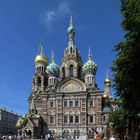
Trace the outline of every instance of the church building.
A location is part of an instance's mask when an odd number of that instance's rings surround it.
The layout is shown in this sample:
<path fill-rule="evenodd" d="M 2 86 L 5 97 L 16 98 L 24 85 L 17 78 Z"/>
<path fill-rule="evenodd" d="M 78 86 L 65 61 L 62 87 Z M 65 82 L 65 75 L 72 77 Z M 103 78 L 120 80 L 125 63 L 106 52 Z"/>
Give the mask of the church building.
<path fill-rule="evenodd" d="M 18 120 L 17 125 L 20 133 L 22 130 L 22 135 L 31 134 L 35 138 L 39 138 L 49 133 L 53 136 L 61 136 L 66 138 L 80 136 L 88 135 L 88 137 L 95 138 L 96 133 L 104 135 L 104 139 L 107 139 L 108 135 L 111 135 L 110 131 L 111 127 L 108 120 L 109 113 L 113 111 L 115 105 L 115 101 L 114 97 L 110 94 L 111 81 L 107 74 L 104 82 L 105 90 L 104 92 L 100 90 L 96 82 L 96 78 L 97 64 L 93 61 L 91 52 L 89 48 L 88 56 L 88 60 L 84 65 L 78 49 L 75 44 L 74 37 L 75 39 L 75 29 L 72 22 L 72 16 L 70 19 L 70 24 L 67 30 L 68 36 L 68 44 L 64 51 L 64 55 L 62 59 L 60 67 L 55 63 L 55 56 L 52 50 L 51 61 L 48 65 L 48 60 L 43 51 L 44 46 L 40 43 L 40 50 L 39 54 L 35 58 L 35 73 L 32 79 L 32 91 L 29 97 L 28 101 L 29 105 L 29 109 L 26 115 Z"/>

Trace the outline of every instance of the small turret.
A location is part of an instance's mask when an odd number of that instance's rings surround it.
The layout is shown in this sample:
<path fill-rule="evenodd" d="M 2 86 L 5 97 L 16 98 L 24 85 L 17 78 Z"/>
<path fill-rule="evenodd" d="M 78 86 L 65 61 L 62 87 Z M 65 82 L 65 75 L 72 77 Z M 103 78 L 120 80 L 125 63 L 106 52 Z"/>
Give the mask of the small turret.
<path fill-rule="evenodd" d="M 51 85 L 55 85 L 57 82 L 59 75 L 59 68 L 57 64 L 55 62 L 54 53 L 52 50 L 51 59 L 51 63 L 47 66 L 46 73 L 48 73 L 49 77 L 48 84 Z"/>
<path fill-rule="evenodd" d="M 40 47 L 39 54 L 35 57 L 35 61 L 36 69 L 37 73 L 45 72 L 46 67 L 48 64 L 48 60 L 46 56 L 44 55 L 43 50 L 43 45 L 44 44 L 40 43 Z"/>
<path fill-rule="evenodd" d="M 104 83 L 105 87 L 104 96 L 103 94 L 104 99 L 107 99 L 105 100 L 109 99 L 110 95 L 110 94 L 111 80 L 109 78 L 108 70 L 107 68 L 106 77 Z"/>
<path fill-rule="evenodd" d="M 92 56 L 90 51 L 90 47 L 89 49 L 88 56 L 88 61 L 84 64 L 83 68 L 83 72 L 85 76 L 84 80 L 85 78 L 85 82 L 88 86 L 88 84 L 92 84 L 94 88 L 95 84 L 95 77 L 97 69 L 97 64 L 92 60 L 91 56 Z"/>

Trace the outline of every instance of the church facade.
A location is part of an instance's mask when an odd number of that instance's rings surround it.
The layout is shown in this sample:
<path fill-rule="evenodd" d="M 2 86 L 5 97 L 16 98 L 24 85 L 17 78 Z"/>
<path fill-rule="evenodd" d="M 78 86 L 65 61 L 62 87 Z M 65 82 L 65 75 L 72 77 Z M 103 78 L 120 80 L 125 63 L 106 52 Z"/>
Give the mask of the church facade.
<path fill-rule="evenodd" d="M 33 137 L 40 137 L 47 134 L 51 132 L 52 136 L 74 137 L 76 136 L 87 135 L 93 137 L 95 136 L 95 133 L 104 134 L 104 139 L 106 139 L 108 134 L 108 129 L 112 129 L 108 125 L 108 117 L 109 113 L 113 111 L 113 107 L 115 104 L 115 99 L 111 96 L 110 91 L 111 82 L 107 75 L 105 82 L 105 90 L 104 92 L 99 89 L 96 82 L 96 77 L 97 65 L 92 59 L 90 49 L 88 55 L 88 60 L 84 65 L 78 49 L 75 44 L 74 40 L 75 34 L 75 29 L 72 22 L 72 17 L 71 17 L 69 26 L 67 31 L 68 33 L 68 45 L 64 51 L 64 56 L 62 60 L 60 68 L 55 62 L 54 52 L 52 52 L 51 62 L 48 66 L 48 60 L 44 53 L 42 43 L 40 46 L 40 50 L 39 54 L 35 58 L 35 73 L 32 79 L 32 91 L 30 96 L 28 100 L 29 104 L 29 110 L 27 114 L 23 117 L 18 120 L 17 125 L 19 131 L 22 130 L 22 134 L 26 135 L 29 130 Z"/>

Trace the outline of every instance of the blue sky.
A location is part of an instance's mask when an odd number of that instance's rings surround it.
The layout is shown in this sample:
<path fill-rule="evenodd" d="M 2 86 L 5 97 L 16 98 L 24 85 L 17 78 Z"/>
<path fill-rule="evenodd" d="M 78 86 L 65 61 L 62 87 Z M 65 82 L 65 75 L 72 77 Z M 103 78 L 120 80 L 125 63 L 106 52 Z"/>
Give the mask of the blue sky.
<path fill-rule="evenodd" d="M 76 45 L 79 49 L 84 64 L 87 60 L 88 48 L 90 45 L 94 61 L 98 64 L 98 70 L 96 76 L 96 81 L 100 89 L 104 91 L 104 81 L 106 72 L 106 68 L 111 66 L 113 60 L 115 59 L 116 55 L 112 50 L 116 44 L 123 40 L 123 31 L 121 27 L 121 23 L 122 19 L 120 12 L 120 1 L 114 0 L 87 0 L 89 1 L 81 0 L 11 0 L 1 0 L 0 3 L 0 107 L 5 107 L 18 113 L 23 115 L 27 112 L 28 108 L 28 104 L 27 100 L 32 88 L 31 81 L 35 70 L 34 65 L 34 59 L 37 54 L 39 48 L 39 44 L 42 39 L 45 45 L 44 48 L 45 53 L 50 61 L 51 52 L 52 48 L 54 50 L 56 61 L 56 63 L 60 65 L 64 53 L 64 49 L 66 48 L 68 43 L 67 28 L 69 25 L 69 19 L 71 14 L 73 17 L 73 22 L 76 32 L 75 41 Z M 111 79 L 112 77 L 111 71 L 110 75 Z"/>

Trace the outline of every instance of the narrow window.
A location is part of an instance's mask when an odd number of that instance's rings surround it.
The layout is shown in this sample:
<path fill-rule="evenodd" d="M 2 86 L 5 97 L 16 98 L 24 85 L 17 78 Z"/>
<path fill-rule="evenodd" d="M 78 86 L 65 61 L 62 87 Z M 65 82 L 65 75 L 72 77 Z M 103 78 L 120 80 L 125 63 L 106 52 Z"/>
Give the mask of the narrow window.
<path fill-rule="evenodd" d="M 70 76 L 74 76 L 73 75 L 74 70 L 72 69 L 74 69 L 73 66 L 74 65 L 70 65 L 69 69 L 70 73 Z"/>
<path fill-rule="evenodd" d="M 50 102 L 50 107 L 53 107 L 53 101 Z"/>
<path fill-rule="evenodd" d="M 63 78 L 65 78 L 65 67 L 62 68 Z"/>
<path fill-rule="evenodd" d="M 66 116 L 64 116 L 64 123 L 68 123 L 68 117 Z"/>
<path fill-rule="evenodd" d="M 70 49 L 70 53 L 72 53 L 72 49 L 73 51 L 72 46 Z"/>
<path fill-rule="evenodd" d="M 79 66 L 78 69 L 78 78 L 81 78 L 81 66 Z"/>
<path fill-rule="evenodd" d="M 67 101 L 64 101 L 64 107 L 67 107 Z"/>
<path fill-rule="evenodd" d="M 94 122 L 93 121 L 93 116 L 90 116 L 90 123 Z"/>
<path fill-rule="evenodd" d="M 79 123 L 79 116 L 75 116 L 75 123 Z"/>
<path fill-rule="evenodd" d="M 89 77 L 87 77 L 87 82 L 89 82 Z"/>
<path fill-rule="evenodd" d="M 70 101 L 70 107 L 73 107 L 73 101 Z"/>
<path fill-rule="evenodd" d="M 38 77 L 38 86 L 41 86 L 41 79 L 42 78 Z"/>
<path fill-rule="evenodd" d="M 93 101 L 90 101 L 90 107 L 94 106 L 93 105 Z"/>
<path fill-rule="evenodd" d="M 54 123 L 54 116 L 51 115 L 50 118 L 50 123 Z"/>
<path fill-rule="evenodd" d="M 78 101 L 75 101 L 75 107 L 78 107 Z"/>
<path fill-rule="evenodd" d="M 70 123 L 73 123 L 73 116 L 70 116 Z"/>
<path fill-rule="evenodd" d="M 105 122 L 106 118 L 107 117 L 103 116 L 103 122 Z"/>

